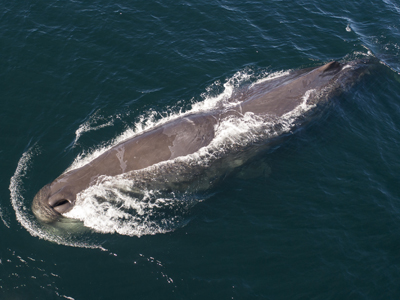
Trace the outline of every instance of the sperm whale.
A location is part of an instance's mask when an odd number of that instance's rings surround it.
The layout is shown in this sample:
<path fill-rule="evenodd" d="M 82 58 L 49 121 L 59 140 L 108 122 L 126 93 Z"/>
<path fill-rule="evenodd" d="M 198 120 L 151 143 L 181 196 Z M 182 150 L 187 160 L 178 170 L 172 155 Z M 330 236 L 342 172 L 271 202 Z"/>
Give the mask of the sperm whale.
<path fill-rule="evenodd" d="M 278 119 L 294 111 L 304 104 L 317 106 L 322 103 L 326 103 L 335 95 L 346 90 L 361 78 L 369 70 L 370 62 L 366 60 L 360 60 L 341 63 L 334 61 L 321 66 L 293 71 L 275 80 L 270 80 L 254 84 L 235 94 L 228 109 L 223 107 L 195 114 L 185 115 L 176 119 L 153 128 L 118 144 L 82 167 L 66 172 L 42 188 L 33 199 L 32 210 L 38 219 L 47 222 L 55 221 L 63 214 L 71 210 L 76 204 L 77 194 L 95 184 L 101 176 L 115 176 L 123 174 L 127 177 L 135 175 L 135 171 L 142 170 L 166 161 L 174 161 L 178 158 L 195 153 L 207 146 L 215 139 L 216 130 L 223 121 L 229 118 L 242 118 L 246 115 L 250 114 L 265 120 Z"/>

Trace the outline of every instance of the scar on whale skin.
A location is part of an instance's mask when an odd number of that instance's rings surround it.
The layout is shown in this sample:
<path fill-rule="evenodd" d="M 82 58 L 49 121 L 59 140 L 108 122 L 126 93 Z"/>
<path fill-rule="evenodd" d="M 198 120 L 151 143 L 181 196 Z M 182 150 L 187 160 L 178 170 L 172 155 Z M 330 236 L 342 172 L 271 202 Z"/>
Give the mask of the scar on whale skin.
<path fill-rule="evenodd" d="M 122 160 L 124 159 L 125 147 L 121 146 L 114 149 L 118 152 L 117 153 L 116 155 L 120 163 L 120 166 L 123 174 L 124 173 L 126 172 L 127 165 L 127 161 Z"/>

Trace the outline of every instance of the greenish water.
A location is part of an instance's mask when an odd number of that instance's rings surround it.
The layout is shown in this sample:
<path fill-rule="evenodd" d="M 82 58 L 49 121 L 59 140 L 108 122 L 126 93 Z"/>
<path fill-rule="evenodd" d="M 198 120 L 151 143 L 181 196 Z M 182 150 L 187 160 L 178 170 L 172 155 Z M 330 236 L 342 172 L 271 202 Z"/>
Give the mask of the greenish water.
<path fill-rule="evenodd" d="M 0 299 L 356 299 L 398 299 L 400 295 L 400 177 L 400 3 L 388 0 L 355 2 L 345 1 L 185 1 L 165 2 L 93 1 L 3 1 L 0 16 L 1 165 L 0 191 Z M 40 225 L 30 210 L 32 198 L 41 187 L 55 179 L 72 164 L 83 163 L 94 152 L 172 115 L 209 103 L 245 82 L 251 82 L 278 72 L 319 65 L 332 60 L 350 60 L 374 55 L 382 64 L 369 77 L 338 98 L 329 112 L 273 149 L 262 153 L 207 192 L 194 195 L 152 194 L 140 204 L 141 214 L 129 215 L 123 220 L 98 212 L 86 227 L 79 223 L 63 223 L 57 227 Z"/>

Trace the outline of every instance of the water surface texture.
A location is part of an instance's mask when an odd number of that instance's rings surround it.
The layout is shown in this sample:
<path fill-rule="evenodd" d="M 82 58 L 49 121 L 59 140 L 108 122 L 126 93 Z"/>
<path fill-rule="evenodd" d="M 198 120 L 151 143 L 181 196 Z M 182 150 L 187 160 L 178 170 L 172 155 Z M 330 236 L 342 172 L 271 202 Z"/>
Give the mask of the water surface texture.
<path fill-rule="evenodd" d="M 57 1 L 3 1 L 0 16 L 0 92 L 1 98 L 0 131 L 0 299 L 384 299 L 400 299 L 400 3 L 392 0 L 352 1 L 208 1 Z M 196 190 L 137 190 L 121 177 L 87 190 L 80 195 L 80 204 L 67 215 L 71 218 L 50 226 L 38 222 L 31 210 L 32 199 L 39 189 L 67 170 L 81 166 L 119 142 L 181 115 L 213 108 L 245 86 L 267 78 L 279 77 L 291 70 L 318 66 L 333 60 L 345 62 L 356 59 L 375 59 L 380 62 L 370 75 L 336 99 L 328 111 L 272 148 L 260 152 L 208 188 Z M 239 136 L 249 123 L 226 125 L 227 136 Z"/>

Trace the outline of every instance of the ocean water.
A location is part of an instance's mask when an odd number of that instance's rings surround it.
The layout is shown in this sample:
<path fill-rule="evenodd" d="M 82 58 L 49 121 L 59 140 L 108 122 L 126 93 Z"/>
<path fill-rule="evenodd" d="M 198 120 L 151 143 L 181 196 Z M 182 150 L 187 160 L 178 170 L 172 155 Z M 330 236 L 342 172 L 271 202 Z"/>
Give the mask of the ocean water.
<path fill-rule="evenodd" d="M 3 1 L 0 16 L 1 165 L 0 194 L 0 299 L 379 299 L 399 299 L 400 289 L 400 3 L 392 0 L 350 1 L 129 1 Z M 38 190 L 68 169 L 81 166 L 116 143 L 185 113 L 209 109 L 245 85 L 301 68 L 317 66 L 333 60 L 347 61 L 374 57 L 380 62 L 373 72 L 347 92 L 334 99 L 335 104 L 319 118 L 270 149 L 259 153 L 203 193 L 148 190 L 137 196 L 123 191 L 130 183 L 118 178 L 114 185 L 86 190 L 81 196 L 81 203 L 70 213 L 75 219 L 55 225 L 40 224 L 32 214 L 31 203 Z M 112 200 L 99 205 L 93 200 L 112 194 Z M 230 133 L 241 132 L 246 124 L 238 124 Z"/>

